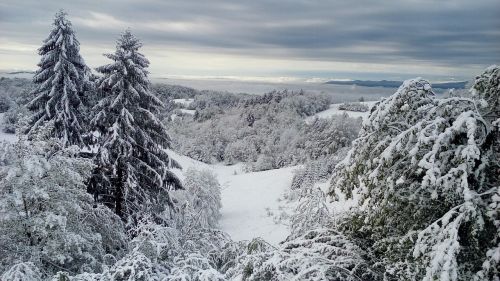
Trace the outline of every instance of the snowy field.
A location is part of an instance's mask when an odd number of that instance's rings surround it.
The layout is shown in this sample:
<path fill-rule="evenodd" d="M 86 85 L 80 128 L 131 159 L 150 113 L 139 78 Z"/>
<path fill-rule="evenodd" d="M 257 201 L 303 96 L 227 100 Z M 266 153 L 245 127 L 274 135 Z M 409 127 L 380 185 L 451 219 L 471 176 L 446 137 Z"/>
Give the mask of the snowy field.
<path fill-rule="evenodd" d="M 288 227 L 282 224 L 275 222 L 272 217 L 268 215 L 268 210 L 274 213 L 278 211 L 278 201 L 290 186 L 292 180 L 294 167 L 287 167 L 287 168 L 234 175 L 223 174 L 218 173 L 219 179 L 223 185 L 222 198 L 223 209 L 222 210 L 221 228 L 232 236 L 233 240 L 247 240 L 256 237 L 262 237 L 268 242 L 275 245 L 284 240 L 289 233 Z"/>
<path fill-rule="evenodd" d="M 237 241 L 244 240 L 250 240 L 256 237 L 260 237 L 272 244 L 276 245 L 287 237 L 289 230 L 287 226 L 279 223 L 275 223 L 273 217 L 268 215 L 268 210 L 275 212 L 280 204 L 278 201 L 289 188 L 293 177 L 293 172 L 296 167 L 290 167 L 279 169 L 257 172 L 246 173 L 242 171 L 242 165 L 238 164 L 230 166 L 226 166 L 221 164 L 209 165 L 178 154 L 172 151 L 168 151 L 173 158 L 180 163 L 184 170 L 191 168 L 202 170 L 207 169 L 215 173 L 222 187 L 222 217 L 220 221 L 220 226 L 222 230 L 230 234 L 233 240 Z M 183 176 L 178 172 L 177 174 L 182 178 Z"/>
<path fill-rule="evenodd" d="M 194 115 L 196 111 L 197 110 L 182 109 L 180 109 L 181 112 L 185 114 L 187 114 Z"/>
<path fill-rule="evenodd" d="M 173 99 L 172 101 L 177 104 L 181 104 L 186 107 L 190 105 L 194 100 L 195 99 Z"/>
<path fill-rule="evenodd" d="M 312 121 L 317 117 L 318 118 L 328 118 L 337 115 L 341 115 L 346 114 L 350 117 L 356 118 L 359 117 L 363 118 L 363 119 L 368 117 L 369 113 L 369 111 L 363 112 L 349 111 L 345 110 L 340 110 L 339 107 L 342 103 L 337 103 L 335 104 L 331 104 L 329 109 L 319 112 L 314 115 L 307 118 L 306 117 L 306 122 L 309 122 L 308 123 Z M 370 108 L 377 102 L 375 101 L 370 101 L 368 102 L 363 102 L 361 103 L 366 105 Z"/>
<path fill-rule="evenodd" d="M 169 150 L 169 154 L 182 166 L 184 171 L 190 168 L 194 168 L 200 170 L 207 169 L 215 173 L 222 187 L 222 217 L 220 221 L 220 226 L 222 230 L 230 234 L 234 241 L 250 240 L 259 236 L 271 244 L 276 245 L 287 237 L 290 231 L 288 226 L 276 219 L 282 211 L 289 212 L 293 210 L 297 203 L 282 200 L 284 195 L 288 192 L 292 182 L 294 172 L 299 166 L 256 172 L 243 173 L 243 164 L 228 166 L 220 164 L 209 165 L 178 154 Z M 354 199 L 345 200 L 338 189 L 340 200 L 326 203 L 333 215 L 344 212 L 356 205 L 359 196 L 355 194 Z M 331 182 L 327 181 L 322 183 L 317 183 L 316 185 L 326 193 Z M 183 179 L 182 173 L 177 170 L 177 175 Z"/>

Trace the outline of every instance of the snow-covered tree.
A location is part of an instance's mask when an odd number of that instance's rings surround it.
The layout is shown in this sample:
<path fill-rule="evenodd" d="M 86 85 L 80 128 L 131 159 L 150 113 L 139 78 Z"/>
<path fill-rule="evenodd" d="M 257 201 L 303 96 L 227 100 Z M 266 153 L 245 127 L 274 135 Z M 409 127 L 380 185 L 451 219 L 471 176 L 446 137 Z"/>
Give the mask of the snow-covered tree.
<path fill-rule="evenodd" d="M 358 137 L 353 143 L 353 147 L 344 161 L 339 164 L 335 171 L 334 184 L 343 188 L 348 195 L 359 185 L 358 175 L 362 175 L 367 178 L 367 172 L 371 170 L 374 161 L 367 161 L 367 159 L 372 159 L 372 156 L 379 155 L 398 134 L 423 118 L 426 114 L 425 109 L 431 105 L 434 94 L 431 90 L 429 83 L 424 80 L 418 79 L 406 81 L 398 90 L 394 95 L 378 103 L 372 108 L 372 112 L 364 123 Z"/>
<path fill-rule="evenodd" d="M 82 146 L 84 142 L 85 125 L 84 118 L 81 113 L 84 105 L 82 99 L 86 91 L 90 90 L 92 86 L 88 79 L 90 71 L 79 53 L 79 42 L 76 38 L 70 21 L 66 18 L 67 14 L 61 10 L 55 16 L 53 27 L 48 38 L 44 40 L 43 45 L 37 50 L 42 57 L 38 64 L 39 68 L 32 79 L 36 86 L 32 92 L 33 100 L 26 105 L 33 112 L 25 132 L 29 135 L 46 121 L 54 121 L 54 126 L 52 136 L 61 139 L 63 146 L 76 145 Z"/>
<path fill-rule="evenodd" d="M 256 160 L 258 154 L 254 144 L 252 142 L 245 140 L 235 140 L 234 142 L 230 142 L 227 146 L 224 152 L 224 159 L 225 163 L 230 164 L 235 164 L 239 162 L 252 162 Z"/>
<path fill-rule="evenodd" d="M 162 104 L 158 98 L 150 92 L 150 83 L 147 77 L 148 73 L 145 68 L 149 65 L 148 60 L 138 51 L 142 44 L 127 29 L 118 40 L 115 53 L 105 55 L 114 62 L 96 69 L 104 75 L 98 83 L 98 87 L 102 94 L 102 98 L 94 108 L 95 114 L 91 123 L 100 133 L 99 148 L 96 158 L 97 166 L 89 190 L 97 200 L 107 203 L 120 217 L 135 220 L 139 217 L 141 212 L 151 212 L 159 217 L 166 207 L 172 204 L 168 190 L 180 188 L 180 180 L 169 170 L 173 163 L 166 150 L 170 145 L 170 139 L 163 125 L 156 116 Z"/>
<path fill-rule="evenodd" d="M 160 280 L 158 279 L 153 279 L 153 265 L 150 259 L 145 256 L 139 252 L 133 252 L 117 262 L 104 276 L 107 276 L 109 280 L 143 281 L 154 280 Z"/>
<path fill-rule="evenodd" d="M 491 161 L 484 163 L 487 166 L 484 168 L 485 174 L 483 178 L 486 187 L 492 187 L 491 192 L 483 203 L 488 203 L 485 209 L 488 220 L 493 224 L 492 228 L 495 229 L 497 234 L 491 242 L 492 247 L 486 252 L 486 257 L 482 265 L 482 269 L 476 274 L 475 279 L 478 280 L 488 279 L 493 280 L 500 280 L 500 180 L 500 82 L 500 66 L 495 65 L 486 69 L 486 71 L 476 78 L 472 90 L 472 95 L 482 106 L 480 110 L 485 120 L 492 125 L 491 130 L 484 142 L 486 147 L 484 156 Z"/>
<path fill-rule="evenodd" d="M 327 156 L 319 157 L 318 159 L 310 161 L 305 164 L 303 168 L 297 169 L 294 171 L 294 175 L 292 181 L 291 187 L 292 191 L 297 192 L 296 196 L 297 195 L 302 195 L 302 191 L 311 188 L 315 183 L 328 181 L 331 177 L 333 171 L 336 165 L 345 158 L 350 148 L 348 147 L 343 148 L 339 149 L 334 153 Z"/>
<path fill-rule="evenodd" d="M 14 265 L 6 271 L 1 275 L 1 281 L 25 281 L 23 280 L 42 281 L 42 274 L 39 269 L 34 263 L 30 262 L 21 262 L 23 263 L 18 263 Z"/>
<path fill-rule="evenodd" d="M 213 173 L 207 170 L 199 171 L 191 168 L 186 171 L 186 177 L 183 183 L 185 190 L 180 190 L 175 192 L 175 197 L 182 205 L 180 210 L 178 227 L 185 229 L 202 228 L 213 228 L 217 227 L 220 216 L 221 202 L 221 188 L 217 179 Z"/>
<path fill-rule="evenodd" d="M 291 233 L 287 240 L 295 238 L 313 229 L 328 227 L 331 221 L 331 214 L 326 204 L 326 198 L 324 192 L 320 189 L 316 187 L 309 187 L 311 188 L 304 189 L 301 198 L 299 199 L 299 203 L 295 209 L 290 221 L 291 225 Z"/>
<path fill-rule="evenodd" d="M 332 118 L 335 120 L 319 120 L 309 123 L 304 122 L 304 117 L 309 116 L 327 108 L 331 101 L 328 97 L 322 94 L 306 95 L 302 92 L 272 92 L 260 97 L 248 95 L 204 91 L 197 94 L 189 107 L 198 113 L 193 116 L 176 117 L 173 121 L 168 123 L 169 129 L 174 138 L 173 145 L 176 151 L 200 161 L 211 163 L 223 161 L 227 164 L 246 162 L 246 169 L 255 171 L 260 170 L 265 170 L 303 163 L 310 159 L 315 159 L 333 153 L 339 148 L 350 145 L 351 141 L 355 139 L 360 127 L 360 120 L 346 117 Z"/>
<path fill-rule="evenodd" d="M 497 265 L 499 261 L 493 258 L 498 250 L 498 228 L 495 224 L 499 181 L 497 164 L 499 144 L 496 123 L 487 120 L 478 109 L 490 106 L 491 102 L 456 97 L 441 99 L 434 99 L 430 83 L 417 79 L 405 82 L 394 95 L 377 104 L 364 124 L 359 136 L 347 158 L 335 168 L 331 192 L 338 188 L 350 197 L 356 192 L 360 194 L 360 209 L 343 224 L 343 230 L 370 247 L 377 255 L 376 264 L 385 268 L 386 278 L 397 280 L 467 280 L 498 277 Z M 496 86 L 487 83 L 476 90 L 479 97 Z M 483 271 L 486 263 L 489 271 Z M 499 81 L 491 78 L 487 81 Z"/>
<path fill-rule="evenodd" d="M 474 84 L 471 90 L 473 98 L 481 100 L 485 102 L 484 107 L 482 110 L 482 115 L 487 119 L 494 120 L 500 118 L 500 66 L 493 65 L 487 68 L 484 73 L 476 77 Z"/>
<path fill-rule="evenodd" d="M 204 256 L 200 254 L 196 253 L 189 253 L 189 254 L 180 256 L 175 259 L 174 265 L 169 275 L 165 280 L 170 281 L 225 281 L 224 275 L 212 267 L 212 266 L 208 259 Z"/>
<path fill-rule="evenodd" d="M 186 281 L 191 280 L 201 281 L 224 280 L 223 272 L 236 263 L 236 259 L 242 252 L 236 252 L 234 245 L 229 236 L 220 230 L 212 229 L 193 228 L 189 233 L 182 233 L 178 230 L 169 226 L 156 224 L 151 218 L 143 217 L 133 229 L 134 237 L 129 244 L 129 252 L 119 260 L 113 260 L 104 267 L 102 273 L 96 274 L 85 273 L 68 276 L 69 279 L 61 279 L 74 281 L 121 280 L 182 280 Z M 54 281 L 59 280 L 54 277 Z"/>
<path fill-rule="evenodd" d="M 125 244 L 125 232 L 120 219 L 104 206 L 96 205 L 85 189 L 85 183 L 93 167 L 91 160 L 77 157 L 79 150 L 76 146 L 61 148 L 62 144 L 56 140 L 30 142 L 21 140 L 14 144 L 4 144 L 0 152 L 0 257 L 0 271 L 18 262 L 26 262 L 23 266 L 12 267 L 10 271 L 27 268 L 28 263 L 32 263 L 48 274 L 63 270 L 74 273 L 100 271 L 104 254 L 118 255 Z"/>
<path fill-rule="evenodd" d="M 114 263 L 111 267 L 107 268 L 101 273 L 83 273 L 75 275 L 69 274 L 66 272 L 58 272 L 50 281 L 158 281 L 165 280 L 168 274 L 168 270 L 158 272 L 155 267 L 159 264 L 153 263 L 150 259 L 140 252 L 133 251 Z"/>
<path fill-rule="evenodd" d="M 129 242 L 130 252 L 139 252 L 146 256 L 150 260 L 155 263 L 160 261 L 167 263 L 171 261 L 165 261 L 172 257 L 177 255 L 182 251 L 181 246 L 181 238 L 180 231 L 173 227 L 156 224 L 153 220 L 151 215 L 146 217 L 143 217 L 133 229 L 131 235 L 135 237 Z"/>
<path fill-rule="evenodd" d="M 370 268 L 364 257 L 365 253 L 357 246 L 350 241 L 344 236 L 332 230 L 322 229 L 311 230 L 295 239 L 283 243 L 276 249 L 262 241 L 256 240 L 250 242 L 247 247 L 247 252 L 238 258 L 239 263 L 225 273 L 229 280 L 243 280 L 247 281 L 268 280 L 284 280 L 321 281 L 325 280 L 340 281 L 377 280 L 377 275 Z"/>

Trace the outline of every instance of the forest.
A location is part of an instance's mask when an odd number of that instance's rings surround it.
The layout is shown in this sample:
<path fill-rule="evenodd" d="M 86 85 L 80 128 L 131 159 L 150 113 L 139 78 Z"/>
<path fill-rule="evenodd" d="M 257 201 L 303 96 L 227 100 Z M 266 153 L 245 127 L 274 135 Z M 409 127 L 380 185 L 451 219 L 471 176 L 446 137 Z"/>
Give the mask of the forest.
<path fill-rule="evenodd" d="M 151 82 L 148 70 L 150 62 L 142 52 L 142 42 L 128 29 L 118 36 L 115 52 L 104 54 L 109 63 L 91 70 L 80 53 L 80 43 L 68 15 L 61 10 L 55 16 L 50 33 L 38 49 L 39 63 L 32 79 L 0 78 L 0 113 L 2 117 L 0 151 L 0 276 L 2 281 L 33 280 L 75 281 L 108 280 L 128 280 L 209 281 L 236 280 L 375 281 L 418 280 L 433 281 L 500 280 L 500 67 L 493 65 L 476 75 L 464 90 L 437 93 L 428 80 L 420 78 L 405 80 L 392 95 L 376 100 L 365 97 L 344 104 L 328 94 L 291 90 L 276 90 L 260 95 L 204 90 Z M 277 180 L 286 171 L 291 171 L 282 200 L 283 211 L 269 210 L 269 216 L 288 229 L 278 244 L 260 237 L 235 239 L 221 227 L 224 191 L 227 187 L 214 170 L 229 168 L 233 175 L 254 175 L 250 181 L 258 181 L 263 172 Z M 317 115 L 328 110 L 343 112 L 324 118 Z"/>

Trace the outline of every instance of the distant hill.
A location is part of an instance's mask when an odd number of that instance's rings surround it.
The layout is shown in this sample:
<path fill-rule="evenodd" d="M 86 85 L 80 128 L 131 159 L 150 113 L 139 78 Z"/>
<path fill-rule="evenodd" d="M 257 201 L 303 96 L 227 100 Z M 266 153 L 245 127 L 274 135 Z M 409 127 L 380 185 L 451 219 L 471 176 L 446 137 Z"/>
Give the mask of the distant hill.
<path fill-rule="evenodd" d="M 32 79 L 35 72 L 33 71 L 26 70 L 16 71 L 12 71 L 0 70 L 0 77 L 11 78 L 19 78 Z"/>
<path fill-rule="evenodd" d="M 358 80 L 352 80 L 344 81 L 346 80 L 339 81 L 333 80 L 325 83 L 325 84 L 346 85 L 352 85 L 368 87 L 378 87 L 393 88 L 397 88 L 404 82 L 400 81 L 380 80 L 381 81 Z M 450 88 L 459 89 L 464 89 L 466 84 L 469 83 L 466 81 L 459 81 L 455 82 L 450 82 L 432 83 L 432 87 L 438 89 L 452 89 Z"/>
<path fill-rule="evenodd" d="M 16 74 L 35 74 L 35 71 L 14 71 L 12 72 L 7 72 L 7 74 L 15 75 Z"/>

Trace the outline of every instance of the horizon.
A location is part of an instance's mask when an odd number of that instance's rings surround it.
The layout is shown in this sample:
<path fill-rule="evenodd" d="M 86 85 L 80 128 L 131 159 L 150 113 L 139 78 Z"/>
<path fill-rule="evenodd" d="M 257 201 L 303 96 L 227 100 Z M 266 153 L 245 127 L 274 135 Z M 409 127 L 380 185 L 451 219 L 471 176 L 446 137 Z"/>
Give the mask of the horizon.
<path fill-rule="evenodd" d="M 366 81 L 376 82 L 381 81 L 393 81 L 402 82 L 409 79 L 420 78 L 427 78 L 419 76 L 413 76 L 406 79 L 387 79 L 382 77 L 379 79 L 365 79 L 353 77 L 349 78 L 339 78 L 333 77 L 329 78 L 315 77 L 280 76 L 275 77 L 265 76 L 228 76 L 220 75 L 222 76 L 207 75 L 203 76 L 191 75 L 155 75 L 154 73 L 150 73 L 150 78 L 157 81 L 166 80 L 174 80 L 215 81 L 222 81 L 247 82 L 251 83 L 254 82 L 280 84 L 284 84 L 288 83 L 295 84 L 323 84 L 329 82 L 343 82 Z M 0 69 L 0 75 L 6 74 L 10 75 L 23 74 L 34 74 L 37 69 Z M 427 79 L 429 82 L 436 83 L 461 82 L 470 82 L 474 77 L 459 79 L 452 77 L 448 79 Z M 91 70 L 95 75 L 99 75 L 92 67 Z M 24 78 L 22 77 L 12 76 L 16 78 Z M 7 76 L 0 76 L 3 77 L 10 78 Z"/>

